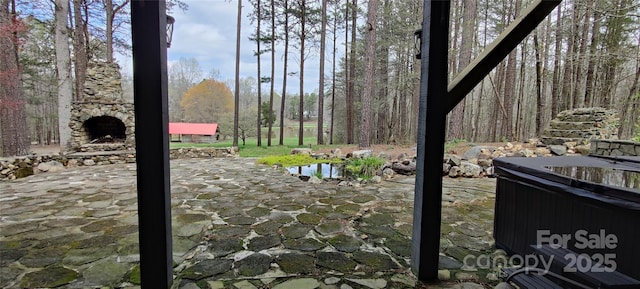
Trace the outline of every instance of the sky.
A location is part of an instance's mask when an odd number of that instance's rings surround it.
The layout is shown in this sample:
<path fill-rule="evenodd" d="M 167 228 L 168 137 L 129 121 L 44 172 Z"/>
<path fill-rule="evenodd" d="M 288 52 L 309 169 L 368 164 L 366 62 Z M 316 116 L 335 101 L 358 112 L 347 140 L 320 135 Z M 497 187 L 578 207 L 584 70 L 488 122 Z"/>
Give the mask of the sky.
<path fill-rule="evenodd" d="M 212 70 L 217 70 L 222 81 L 233 80 L 235 76 L 235 54 L 236 42 L 237 0 L 182 0 L 190 6 L 187 11 L 175 10 L 169 13 L 176 19 L 172 42 L 167 54 L 169 65 L 183 58 L 195 58 L 199 63 L 205 77 L 209 75 Z M 240 77 L 252 77 L 257 78 L 257 59 L 254 55 L 256 44 L 249 40 L 249 36 L 255 32 L 255 24 L 251 24 L 247 16 L 252 10 L 249 0 L 242 0 L 242 9 L 243 15 L 241 24 Z M 305 94 L 317 91 L 319 79 L 319 65 L 318 50 L 305 61 Z M 281 93 L 282 89 L 282 77 L 284 47 L 276 47 L 275 91 Z M 290 48 L 288 72 L 299 72 L 299 64 L 296 59 L 299 52 Z M 270 52 L 261 55 L 261 76 L 270 76 Z M 299 93 L 299 77 L 295 75 L 287 78 L 287 93 Z M 132 67 L 130 58 L 123 57 L 119 61 L 123 67 Z M 329 58 L 325 65 L 325 75 L 329 78 L 331 71 L 331 62 Z M 263 90 L 269 89 L 269 84 L 263 84 Z M 331 41 L 327 41 L 327 48 L 331 46 Z"/>

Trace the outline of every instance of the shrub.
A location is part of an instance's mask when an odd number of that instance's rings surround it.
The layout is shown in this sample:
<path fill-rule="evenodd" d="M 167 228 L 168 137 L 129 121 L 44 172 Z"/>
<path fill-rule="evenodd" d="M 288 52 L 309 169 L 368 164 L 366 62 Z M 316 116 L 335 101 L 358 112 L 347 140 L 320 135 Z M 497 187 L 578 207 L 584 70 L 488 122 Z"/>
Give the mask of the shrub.
<path fill-rule="evenodd" d="M 350 160 L 346 163 L 345 168 L 347 171 L 358 177 L 365 179 L 369 179 L 373 177 L 378 169 L 380 169 L 384 164 L 386 160 L 376 157 L 367 157 L 361 159 L 359 158 Z"/>

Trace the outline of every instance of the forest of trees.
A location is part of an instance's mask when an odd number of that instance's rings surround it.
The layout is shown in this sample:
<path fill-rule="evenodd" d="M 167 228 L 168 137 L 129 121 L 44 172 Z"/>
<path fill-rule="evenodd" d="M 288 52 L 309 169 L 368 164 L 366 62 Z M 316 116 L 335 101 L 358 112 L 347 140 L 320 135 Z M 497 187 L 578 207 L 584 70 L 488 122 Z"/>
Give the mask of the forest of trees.
<path fill-rule="evenodd" d="M 282 126 L 285 118 L 297 118 L 301 135 L 305 113 L 312 109 L 318 124 L 318 143 L 413 144 L 416 137 L 419 84 L 419 60 L 415 59 L 414 31 L 419 28 L 422 20 L 422 1 L 380 0 L 248 0 L 249 18 L 242 25 L 251 27 L 258 63 L 269 57 L 252 78 L 241 78 L 238 122 L 246 136 L 270 136 L 265 145 L 275 145 L 274 137 L 282 144 L 282 135 L 272 134 L 272 126 Z M 640 59 L 640 0 L 566 0 L 449 114 L 447 139 L 483 142 L 524 140 L 538 136 L 556 114 L 564 109 L 599 106 L 618 110 L 620 115 L 619 138 L 628 139 L 638 135 Z M 81 97 L 84 70 L 88 61 L 113 61 L 114 50 L 127 54 L 129 31 L 128 0 L 0 0 L 0 47 L 5 52 L 0 59 L 0 113 L 0 133 L 3 155 L 24 153 L 30 142 L 47 144 L 63 139 L 64 105 Z M 514 20 L 529 2 L 520 0 L 467 0 L 451 2 L 449 77 L 450 81 Z M 196 59 L 182 59 L 169 65 L 169 100 L 171 121 L 216 121 L 233 125 L 233 114 L 228 104 L 222 105 L 230 111 L 206 119 L 192 118 L 194 114 L 184 102 L 191 90 L 210 82 L 225 87 L 225 100 L 231 91 L 233 81 L 222 81 L 214 70 L 205 77 Z M 320 61 L 320 91 L 311 94 L 305 86 L 305 61 Z M 287 78 L 299 80 L 299 88 L 296 92 L 285 91 Z M 174 0 L 168 6 L 187 10 L 187 4 Z M 275 90 L 276 74 L 282 76 L 281 92 Z M 284 67 L 274 68 L 274 58 L 283 58 Z M 276 119 L 267 121 L 261 114 L 273 112 Z M 306 105 L 312 94 L 318 97 L 313 106 Z M 126 86 L 131 80 L 127 75 L 122 83 Z M 259 133 L 264 125 L 267 133 Z"/>

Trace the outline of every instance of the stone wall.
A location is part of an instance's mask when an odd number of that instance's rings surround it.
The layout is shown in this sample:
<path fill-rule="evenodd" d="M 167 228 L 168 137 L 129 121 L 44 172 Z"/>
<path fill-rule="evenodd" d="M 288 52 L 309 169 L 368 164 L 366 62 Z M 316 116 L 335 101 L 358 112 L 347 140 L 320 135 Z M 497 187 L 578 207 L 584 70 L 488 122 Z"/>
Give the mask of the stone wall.
<path fill-rule="evenodd" d="M 32 155 L 10 158 L 4 158 L 0 159 L 0 180 L 13 179 L 24 177 L 34 174 L 46 172 L 53 172 L 61 170 L 67 167 L 87 166 L 117 164 L 130 163 L 134 163 L 136 160 L 134 151 L 130 150 L 126 151 L 83 152 L 79 153 L 43 155 Z M 170 149 L 170 159 L 191 158 L 211 158 L 236 157 L 238 154 L 237 150 L 230 148 L 180 148 L 178 149 Z"/>
<path fill-rule="evenodd" d="M 617 139 L 617 134 L 619 121 L 619 117 L 616 111 L 598 107 L 591 108 L 582 108 L 563 111 L 558 114 L 556 118 L 551 121 L 549 127 L 545 129 L 541 138 L 542 143 L 549 145 L 561 145 L 567 142 L 574 142 L 578 144 L 586 144 L 595 139 Z"/>
<path fill-rule="evenodd" d="M 590 155 L 603 156 L 640 156 L 640 143 L 632 141 L 622 140 L 592 140 L 591 144 L 591 148 Z"/>

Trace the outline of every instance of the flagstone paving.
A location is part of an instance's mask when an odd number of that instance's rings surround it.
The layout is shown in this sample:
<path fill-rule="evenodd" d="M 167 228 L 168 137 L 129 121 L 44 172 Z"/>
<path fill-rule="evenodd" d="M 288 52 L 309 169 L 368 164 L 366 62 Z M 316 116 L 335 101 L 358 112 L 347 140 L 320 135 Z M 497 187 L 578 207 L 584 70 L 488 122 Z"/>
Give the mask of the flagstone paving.
<path fill-rule="evenodd" d="M 171 161 L 171 191 L 174 268 L 174 288 L 278 288 L 341 288 L 491 288 L 497 278 L 491 270 L 462 266 L 465 256 L 493 253 L 492 227 L 495 179 L 444 179 L 443 218 L 439 277 L 442 283 L 425 285 L 418 282 L 410 270 L 411 236 L 414 178 L 401 176 L 380 183 L 355 186 L 342 186 L 334 182 L 311 184 L 272 168 L 255 164 L 255 159 L 183 159 Z M 134 288 L 139 286 L 137 207 L 134 164 L 69 168 L 55 173 L 45 173 L 0 184 L 0 288 Z"/>

